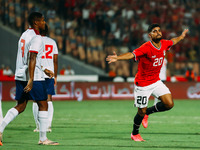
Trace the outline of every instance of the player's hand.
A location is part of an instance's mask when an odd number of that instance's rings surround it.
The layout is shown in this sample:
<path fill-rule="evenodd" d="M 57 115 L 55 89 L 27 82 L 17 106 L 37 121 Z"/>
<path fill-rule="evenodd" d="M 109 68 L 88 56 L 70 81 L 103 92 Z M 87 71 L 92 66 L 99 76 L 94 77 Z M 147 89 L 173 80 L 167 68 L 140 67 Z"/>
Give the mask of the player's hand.
<path fill-rule="evenodd" d="M 51 70 L 46 69 L 45 68 L 44 73 L 51 78 L 55 75 L 54 74 Z"/>
<path fill-rule="evenodd" d="M 54 86 L 58 85 L 57 84 L 57 77 L 55 77 L 54 80 Z"/>
<path fill-rule="evenodd" d="M 29 79 L 27 84 L 25 88 L 24 87 L 24 92 L 28 93 L 29 92 L 30 92 L 33 86 L 33 80 L 31 79 Z"/>
<path fill-rule="evenodd" d="M 116 62 L 117 60 L 117 55 L 115 51 L 112 53 L 115 55 L 108 55 L 106 59 L 107 62 L 108 60 L 108 64 L 113 63 L 111 62 Z"/>
<path fill-rule="evenodd" d="M 189 30 L 190 29 L 186 29 L 182 32 L 181 36 L 183 40 L 184 39 L 186 35 L 186 34 Z"/>

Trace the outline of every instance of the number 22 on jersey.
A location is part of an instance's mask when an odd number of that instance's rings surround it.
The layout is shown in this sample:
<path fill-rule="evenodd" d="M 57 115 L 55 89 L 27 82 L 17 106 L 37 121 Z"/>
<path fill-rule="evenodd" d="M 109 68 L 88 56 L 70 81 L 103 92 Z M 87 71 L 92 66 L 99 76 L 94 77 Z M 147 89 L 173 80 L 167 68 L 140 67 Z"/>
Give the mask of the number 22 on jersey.
<path fill-rule="evenodd" d="M 45 56 L 42 56 L 42 59 L 46 58 L 47 59 L 52 59 L 53 58 L 51 54 L 52 54 L 53 50 L 53 45 L 45 45 Z"/>

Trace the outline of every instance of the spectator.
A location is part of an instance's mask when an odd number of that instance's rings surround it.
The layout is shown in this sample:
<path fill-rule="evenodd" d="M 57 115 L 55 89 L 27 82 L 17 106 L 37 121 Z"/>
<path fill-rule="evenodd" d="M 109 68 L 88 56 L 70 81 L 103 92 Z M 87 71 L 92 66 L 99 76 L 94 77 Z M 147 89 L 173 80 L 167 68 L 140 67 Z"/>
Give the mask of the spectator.
<path fill-rule="evenodd" d="M 160 0 L 162 1 L 152 0 L 148 3 L 140 0 L 115 1 L 103 0 L 99 1 L 93 0 L 60 0 L 56 2 L 52 0 L 44 0 L 42 1 L 36 0 L 36 4 L 28 1 L 12 0 L 3 2 L 0 11 L 0 17 L 2 18 L 3 24 L 24 31 L 29 26 L 26 20 L 27 14 L 31 11 L 40 11 L 47 15 L 47 21 L 51 30 L 50 37 L 55 39 L 58 45 L 59 50 L 62 50 L 63 54 L 70 54 L 71 56 L 93 65 L 100 67 L 102 69 L 106 69 L 105 56 L 108 54 L 106 50 L 115 45 L 119 51 L 124 50 L 118 47 L 128 47 L 129 50 L 137 48 L 141 44 L 148 40 L 148 37 L 145 31 L 149 23 L 157 22 L 162 24 L 163 37 L 168 39 L 177 35 L 172 31 L 176 30 L 181 32 L 183 28 L 190 28 L 190 39 L 183 41 L 181 46 L 178 45 L 171 50 L 173 51 L 169 55 L 176 53 L 173 57 L 169 58 L 169 69 L 172 75 L 180 73 L 184 76 L 186 63 L 192 61 L 196 63 L 196 67 L 193 68 L 195 72 L 199 74 L 199 62 L 200 54 L 199 50 L 200 44 L 199 40 L 200 38 L 200 22 L 199 11 L 200 1 L 189 1 L 180 0 L 176 1 L 172 0 Z M 136 66 L 135 68 L 133 62 L 130 67 L 135 69 L 130 69 L 135 75 Z M 123 69 L 122 64 L 118 71 L 121 73 Z M 98 42 L 97 38 L 101 38 L 102 42 Z M 46 10 L 41 10 L 45 5 Z M 95 37 L 92 42 L 90 37 Z M 130 73 L 126 72 L 126 76 Z M 108 67 L 106 72 L 109 72 Z"/>
<path fill-rule="evenodd" d="M 115 66 L 114 65 L 110 65 L 110 70 L 108 74 L 109 77 L 116 77 L 117 73 L 116 75 L 115 69 Z"/>
<path fill-rule="evenodd" d="M 13 73 L 9 66 L 5 66 L 7 67 L 3 70 L 3 75 L 6 76 L 13 76 Z"/>
<path fill-rule="evenodd" d="M 70 65 L 68 65 L 66 71 L 65 69 L 64 75 L 75 75 L 75 73 L 73 69 L 72 70 Z"/>
<path fill-rule="evenodd" d="M 192 64 L 189 63 L 186 71 L 185 76 L 188 81 L 192 81 L 196 80 L 195 76 L 196 76 L 193 70 L 193 68 Z"/>
<path fill-rule="evenodd" d="M 63 65 L 61 70 L 60 71 L 60 75 L 65 75 L 66 68 L 65 65 Z"/>

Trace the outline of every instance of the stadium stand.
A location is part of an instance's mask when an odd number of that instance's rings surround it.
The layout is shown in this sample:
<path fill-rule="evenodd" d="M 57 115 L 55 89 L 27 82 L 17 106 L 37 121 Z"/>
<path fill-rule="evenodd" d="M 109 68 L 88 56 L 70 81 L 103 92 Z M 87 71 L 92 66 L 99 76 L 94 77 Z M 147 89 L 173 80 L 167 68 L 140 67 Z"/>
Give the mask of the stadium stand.
<path fill-rule="evenodd" d="M 162 26 L 163 37 L 169 39 L 180 34 L 184 28 L 189 28 L 190 30 L 189 36 L 180 44 L 173 47 L 169 53 L 167 53 L 168 65 L 168 76 L 179 75 L 184 75 L 187 69 L 188 63 L 191 63 L 195 75 L 198 76 L 199 74 L 200 40 L 199 36 L 200 30 L 200 19 L 199 15 L 200 9 L 200 1 L 192 0 L 153 0 L 149 1 L 143 0 L 104 0 L 100 1 L 96 0 L 59 0 L 55 1 L 51 0 L 37 0 L 33 1 L 19 0 L 12 0 L 8 1 L 0 1 L 1 5 L 0 14 L 1 20 L 3 24 L 22 32 L 28 27 L 28 23 L 25 21 L 28 15 L 32 11 L 40 11 L 46 16 L 46 20 L 50 28 L 50 36 L 56 40 L 59 50 L 61 54 L 70 56 L 85 63 L 93 65 L 106 71 L 107 73 L 111 70 L 115 72 L 117 76 L 134 76 L 137 70 L 137 64 L 132 62 L 130 63 L 126 61 L 117 62 L 117 64 L 108 66 L 105 62 L 105 56 L 115 51 L 119 54 L 133 50 L 143 43 L 148 40 L 148 35 L 146 31 L 149 24 L 157 22 Z"/>

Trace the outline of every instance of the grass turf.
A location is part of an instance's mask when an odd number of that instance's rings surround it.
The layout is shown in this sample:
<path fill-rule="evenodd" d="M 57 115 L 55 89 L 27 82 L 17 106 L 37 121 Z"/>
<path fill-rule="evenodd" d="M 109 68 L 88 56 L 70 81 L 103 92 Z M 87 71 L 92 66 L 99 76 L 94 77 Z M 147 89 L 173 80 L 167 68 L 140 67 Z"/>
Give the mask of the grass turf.
<path fill-rule="evenodd" d="M 4 145 L 0 149 L 11 150 L 15 149 L 24 150 L 31 149 L 35 150 L 40 149 L 44 150 L 59 149 L 66 150 L 64 149 L 73 150 L 111 150 L 122 149 L 126 150 L 131 149 L 144 149 L 153 150 L 164 149 L 169 150 L 186 149 L 190 150 L 195 149 L 200 149 L 200 108 L 199 110 L 200 101 L 186 100 L 179 101 L 177 100 L 173 109 L 167 112 L 157 113 L 150 115 L 149 120 L 149 125 L 147 129 L 145 129 L 141 126 L 140 130 L 141 136 L 147 141 L 143 142 L 135 142 L 130 139 L 130 135 L 132 130 L 133 118 L 136 113 L 137 109 L 133 107 L 133 101 L 85 101 L 81 102 L 69 101 L 64 101 L 54 102 L 54 115 L 52 133 L 48 133 L 48 138 L 55 141 L 57 141 L 61 144 L 58 146 L 45 146 L 37 145 L 39 134 L 33 132 L 35 125 L 32 113 L 32 102 L 29 102 L 24 113 L 20 114 L 15 120 L 8 125 L 4 132 L 3 143 Z M 3 102 L 2 104 L 4 116 L 6 114 L 7 110 L 14 106 L 16 102 Z M 149 101 L 149 106 L 153 105 L 153 101 Z"/>

